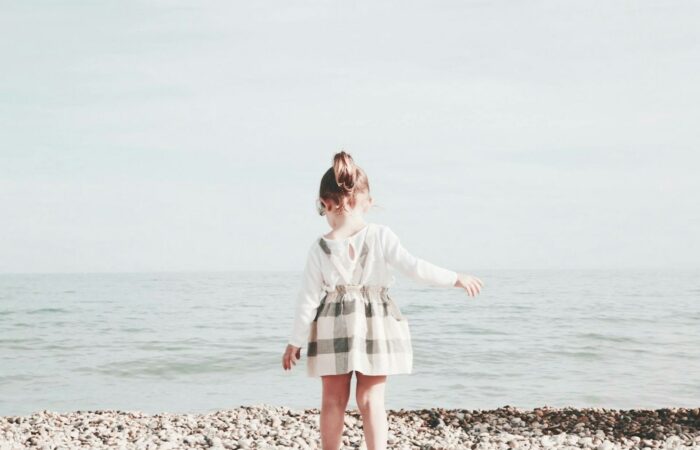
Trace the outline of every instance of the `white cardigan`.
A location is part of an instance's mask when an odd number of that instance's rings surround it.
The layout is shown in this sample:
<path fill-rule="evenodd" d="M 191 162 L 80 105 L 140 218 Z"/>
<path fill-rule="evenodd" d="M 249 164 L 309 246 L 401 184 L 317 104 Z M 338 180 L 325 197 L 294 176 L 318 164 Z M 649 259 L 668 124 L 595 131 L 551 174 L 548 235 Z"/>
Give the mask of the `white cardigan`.
<path fill-rule="evenodd" d="M 350 281 L 345 281 L 340 273 L 330 260 L 319 244 L 319 239 L 323 239 L 333 254 L 338 256 L 338 260 L 352 273 L 354 261 L 349 258 L 348 245 L 352 242 L 354 250 L 354 259 L 358 258 L 365 235 L 370 226 L 374 226 L 376 235 L 368 252 L 364 271 L 359 284 L 389 287 L 396 281 L 389 267 L 395 268 L 414 280 L 430 285 L 444 287 L 453 287 L 458 277 L 457 272 L 437 266 L 408 252 L 402 245 L 397 235 L 387 225 L 368 223 L 364 228 L 347 238 L 334 240 L 318 236 L 309 247 L 300 290 L 297 299 L 292 333 L 288 343 L 299 348 L 306 345 L 312 321 L 325 292 L 335 290 L 337 284 L 344 284 Z"/>

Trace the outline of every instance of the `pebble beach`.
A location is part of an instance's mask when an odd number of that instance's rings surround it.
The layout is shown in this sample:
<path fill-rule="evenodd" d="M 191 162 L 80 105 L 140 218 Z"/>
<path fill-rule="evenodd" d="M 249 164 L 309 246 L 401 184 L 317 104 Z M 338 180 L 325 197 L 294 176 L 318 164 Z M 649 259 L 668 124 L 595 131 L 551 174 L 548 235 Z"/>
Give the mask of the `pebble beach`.
<path fill-rule="evenodd" d="M 598 408 L 558 408 L 546 407 L 527 409 L 506 406 L 496 409 L 486 410 L 449 409 L 387 410 L 389 425 L 388 449 L 434 449 L 588 449 L 603 450 L 626 449 L 700 449 L 700 408 L 633 409 L 629 410 Z M 262 404 L 218 411 L 204 414 L 146 413 L 138 411 L 94 410 L 61 413 L 44 410 L 29 415 L 0 417 L 0 450 L 34 448 L 47 450 L 80 448 L 161 449 L 197 448 L 204 449 L 320 449 L 319 409 L 294 410 L 286 407 Z M 361 416 L 356 409 L 346 411 L 342 450 L 365 449 Z"/>

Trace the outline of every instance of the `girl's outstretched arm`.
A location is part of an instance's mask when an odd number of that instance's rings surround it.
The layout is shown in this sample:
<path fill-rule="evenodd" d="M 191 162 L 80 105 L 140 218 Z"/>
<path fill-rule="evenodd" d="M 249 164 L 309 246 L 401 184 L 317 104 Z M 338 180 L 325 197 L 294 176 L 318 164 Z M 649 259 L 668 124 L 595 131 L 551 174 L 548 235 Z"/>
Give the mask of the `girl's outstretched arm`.
<path fill-rule="evenodd" d="M 417 281 L 427 284 L 443 287 L 464 287 L 469 293 L 469 295 L 476 295 L 480 289 L 481 281 L 474 277 L 456 272 L 436 265 L 413 255 L 403 246 L 399 238 L 390 227 L 384 226 L 381 234 L 382 246 L 385 258 L 390 265 L 397 268 L 399 271 Z"/>
<path fill-rule="evenodd" d="M 402 244 L 399 238 L 390 227 L 384 226 L 381 236 L 385 259 L 391 266 L 396 268 L 405 275 L 413 279 L 422 283 L 444 287 L 453 287 L 458 279 L 458 273 L 454 271 L 438 266 L 411 254 Z"/>

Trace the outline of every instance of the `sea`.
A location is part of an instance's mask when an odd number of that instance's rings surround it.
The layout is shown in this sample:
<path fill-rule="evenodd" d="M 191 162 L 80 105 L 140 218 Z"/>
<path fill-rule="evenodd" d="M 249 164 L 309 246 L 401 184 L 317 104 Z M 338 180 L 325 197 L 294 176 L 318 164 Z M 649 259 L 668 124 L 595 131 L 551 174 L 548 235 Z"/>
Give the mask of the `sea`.
<path fill-rule="evenodd" d="M 322 380 L 305 375 L 305 348 L 300 361 L 290 372 L 282 369 L 282 356 L 291 333 L 294 305 L 301 282 L 301 272 L 233 272 L 101 273 L 77 274 L 0 274 L 0 415 L 24 415 L 44 410 L 63 412 L 113 409 L 153 413 L 204 413 L 236 407 L 270 405 L 297 408 L 320 408 Z M 385 386 L 386 409 L 454 408 L 467 409 L 558 407 L 655 408 L 700 406 L 700 270 L 593 270 L 472 270 L 485 283 L 481 294 L 472 299 L 461 289 L 428 286 L 398 275 L 389 292 L 409 322 L 414 350 L 414 373 L 388 376 Z M 354 378 L 348 410 L 356 408 Z"/>

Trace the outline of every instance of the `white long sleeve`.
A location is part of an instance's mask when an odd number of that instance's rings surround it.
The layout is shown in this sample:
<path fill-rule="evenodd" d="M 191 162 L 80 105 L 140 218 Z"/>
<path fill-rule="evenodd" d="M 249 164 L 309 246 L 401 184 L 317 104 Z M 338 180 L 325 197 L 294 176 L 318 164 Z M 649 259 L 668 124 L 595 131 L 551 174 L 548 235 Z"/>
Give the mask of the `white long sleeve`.
<path fill-rule="evenodd" d="M 426 284 L 444 287 L 453 287 L 458 277 L 457 272 L 440 267 L 425 260 L 413 255 L 403 247 L 398 236 L 388 226 L 384 226 L 382 237 L 382 246 L 385 258 L 388 263 L 399 270 L 404 274 L 415 280 Z"/>
<path fill-rule="evenodd" d="M 292 333 L 288 343 L 297 347 L 303 347 L 307 342 L 310 329 L 310 325 L 314 318 L 318 307 L 321 301 L 321 293 L 323 289 L 323 281 L 320 263 L 320 253 L 317 249 L 318 245 L 318 241 L 314 241 L 314 243 L 309 249 L 302 279 L 301 287 L 298 293 L 295 309 L 295 315 Z"/>

